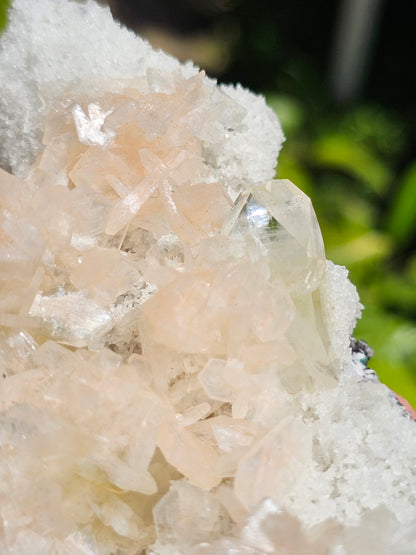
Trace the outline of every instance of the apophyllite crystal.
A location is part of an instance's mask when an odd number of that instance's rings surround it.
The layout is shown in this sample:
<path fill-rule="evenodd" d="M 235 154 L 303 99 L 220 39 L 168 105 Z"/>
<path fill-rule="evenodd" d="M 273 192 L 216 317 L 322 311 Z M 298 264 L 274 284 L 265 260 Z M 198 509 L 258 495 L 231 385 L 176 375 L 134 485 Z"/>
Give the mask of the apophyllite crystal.
<path fill-rule="evenodd" d="M 0 262 L 0 552 L 11 554 L 232 554 L 299 553 L 327 554 L 414 553 L 416 544 L 416 426 L 365 366 L 359 344 L 349 342 L 361 305 L 345 269 L 325 260 L 323 241 L 310 200 L 289 180 L 273 180 L 276 158 L 283 139 L 278 120 L 261 98 L 239 87 L 219 86 L 190 64 L 183 66 L 115 24 L 106 8 L 63 0 L 15 0 L 0 50 L 0 161 Z"/>

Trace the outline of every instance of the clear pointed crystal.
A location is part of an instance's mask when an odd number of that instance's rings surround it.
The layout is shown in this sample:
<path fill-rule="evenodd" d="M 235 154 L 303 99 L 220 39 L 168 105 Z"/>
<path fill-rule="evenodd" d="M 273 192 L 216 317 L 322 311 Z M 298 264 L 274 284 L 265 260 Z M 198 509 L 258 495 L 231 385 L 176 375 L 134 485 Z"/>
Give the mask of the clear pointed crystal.
<path fill-rule="evenodd" d="M 223 235 L 243 235 L 247 238 L 252 237 L 263 253 L 267 252 L 269 256 L 271 275 L 283 275 L 290 291 L 297 292 L 316 289 L 320 282 L 325 268 L 325 255 L 322 235 L 309 197 L 287 179 L 271 181 L 239 196 L 236 201 L 232 210 L 223 227 Z"/>

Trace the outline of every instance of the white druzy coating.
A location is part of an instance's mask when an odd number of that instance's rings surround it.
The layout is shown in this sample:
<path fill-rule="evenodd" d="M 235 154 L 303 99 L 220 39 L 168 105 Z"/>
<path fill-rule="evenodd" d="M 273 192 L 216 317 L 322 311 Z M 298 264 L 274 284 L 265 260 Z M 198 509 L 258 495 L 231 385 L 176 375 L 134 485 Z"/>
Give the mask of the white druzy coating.
<path fill-rule="evenodd" d="M 190 63 L 181 65 L 177 60 L 162 52 L 153 50 L 148 43 L 113 20 L 109 9 L 98 5 L 91 0 L 80 2 L 64 0 L 14 0 L 10 15 L 10 24 L 0 41 L 0 80 L 2 90 L 0 100 L 0 165 L 22 176 L 42 146 L 43 117 L 57 101 L 61 99 L 69 89 L 87 92 L 104 87 L 108 89 L 119 87 L 122 80 L 137 79 L 156 72 L 155 87 L 159 86 L 157 72 L 164 74 L 181 71 L 186 78 L 195 75 L 199 69 Z M 231 189 L 251 185 L 273 178 L 277 155 L 284 139 L 278 119 L 262 98 L 239 86 L 224 86 L 220 88 L 226 96 L 233 99 L 235 105 L 224 109 L 238 111 L 241 116 L 234 126 L 230 125 L 217 145 L 208 150 L 209 163 L 213 169 L 213 179 L 223 178 Z M 215 83 L 207 78 L 207 82 Z"/>

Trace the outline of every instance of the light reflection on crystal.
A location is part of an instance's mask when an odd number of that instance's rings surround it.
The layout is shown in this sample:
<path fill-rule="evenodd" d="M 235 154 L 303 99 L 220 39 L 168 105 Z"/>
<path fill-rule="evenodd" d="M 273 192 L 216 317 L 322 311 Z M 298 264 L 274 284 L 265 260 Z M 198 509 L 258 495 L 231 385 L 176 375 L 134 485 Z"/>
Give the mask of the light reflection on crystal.
<path fill-rule="evenodd" d="M 88 115 L 86 115 L 82 108 L 77 104 L 73 107 L 72 112 L 76 129 L 80 142 L 89 145 L 95 145 L 105 147 L 115 136 L 114 132 L 110 131 L 103 131 L 102 128 L 106 118 L 114 111 L 111 109 L 105 112 L 103 112 L 97 103 L 90 103 L 88 106 Z"/>
<path fill-rule="evenodd" d="M 253 197 L 250 197 L 244 209 L 249 225 L 254 227 L 263 229 L 268 227 L 274 219 L 269 213 L 266 208 L 257 202 L 255 200 Z"/>
<path fill-rule="evenodd" d="M 115 325 L 110 311 L 102 308 L 92 302 L 88 301 L 82 293 L 61 293 L 51 296 L 42 296 L 37 294 L 28 314 L 42 319 L 41 330 L 44 335 L 59 342 L 76 347 L 93 346 L 94 342 L 110 330 Z"/>

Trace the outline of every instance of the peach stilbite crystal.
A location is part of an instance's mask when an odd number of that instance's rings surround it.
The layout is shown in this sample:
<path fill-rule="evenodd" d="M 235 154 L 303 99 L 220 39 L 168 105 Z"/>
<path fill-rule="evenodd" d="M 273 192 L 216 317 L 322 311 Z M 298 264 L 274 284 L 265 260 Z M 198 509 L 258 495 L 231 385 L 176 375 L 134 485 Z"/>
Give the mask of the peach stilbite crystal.
<path fill-rule="evenodd" d="M 113 23 L 109 12 L 93 4 L 56 0 L 14 0 L 9 28 L 0 41 L 0 132 L 2 165 L 14 174 L 0 169 L 0 553 L 124 554 L 375 553 L 413 553 L 415 544 L 416 429 L 382 384 L 368 379 L 350 349 L 350 337 L 362 305 L 345 269 L 326 261 L 322 237 L 310 200 L 290 181 L 273 179 L 277 153 L 283 139 L 278 120 L 260 98 L 239 87 L 221 87 L 190 65 L 183 66 Z"/>

